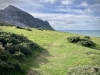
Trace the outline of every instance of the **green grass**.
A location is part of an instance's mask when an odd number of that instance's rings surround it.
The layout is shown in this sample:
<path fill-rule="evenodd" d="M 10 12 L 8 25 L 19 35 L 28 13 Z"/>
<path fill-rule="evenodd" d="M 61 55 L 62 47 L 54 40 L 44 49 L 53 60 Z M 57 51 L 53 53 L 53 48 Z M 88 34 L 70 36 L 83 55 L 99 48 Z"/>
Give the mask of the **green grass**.
<path fill-rule="evenodd" d="M 84 70 L 84 67 L 90 66 L 89 67 L 92 65 L 92 67 L 90 69 L 95 66 L 100 67 L 100 51 L 99 49 L 95 49 L 89 48 L 74 44 L 70 43 L 67 41 L 67 37 L 74 36 L 79 36 L 81 35 L 77 35 L 68 33 L 59 32 L 55 31 L 43 30 L 43 31 L 35 29 L 32 29 L 32 31 L 29 31 L 21 29 L 17 29 L 17 28 L 13 26 L 14 27 L 4 26 L 0 26 L 0 31 L 5 31 L 14 33 L 19 34 L 23 34 L 23 35 L 28 37 L 28 38 L 42 47 L 46 49 L 44 50 L 40 53 L 36 52 L 33 54 L 36 56 L 31 57 L 27 62 L 23 63 L 23 67 L 26 67 L 27 73 L 32 73 L 36 75 L 70 75 L 68 74 L 69 72 L 73 73 L 71 75 L 79 75 L 78 72 L 80 68 L 80 71 L 83 71 L 83 74 L 80 75 L 84 75 L 84 72 L 87 75 L 99 75 L 98 73 L 94 74 L 95 73 L 89 72 L 92 74 L 88 74 L 87 71 Z M 97 44 L 100 45 L 100 38 L 95 37 L 91 37 L 91 40 Z M 82 66 L 81 68 L 78 66 Z M 72 68 L 71 70 L 69 69 Z"/>

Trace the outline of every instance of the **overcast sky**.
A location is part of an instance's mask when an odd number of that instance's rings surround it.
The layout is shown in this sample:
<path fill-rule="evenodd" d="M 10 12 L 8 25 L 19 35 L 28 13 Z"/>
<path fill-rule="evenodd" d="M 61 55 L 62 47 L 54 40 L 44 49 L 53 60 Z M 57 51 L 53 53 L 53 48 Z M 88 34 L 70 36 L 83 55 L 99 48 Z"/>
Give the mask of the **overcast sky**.
<path fill-rule="evenodd" d="M 29 13 L 34 16 L 34 17 L 39 18 L 43 20 L 48 20 L 50 24 L 54 29 L 59 30 L 100 30 L 100 0 L 0 0 L 0 9 L 3 9 L 9 5 L 12 5 L 17 7 Z"/>

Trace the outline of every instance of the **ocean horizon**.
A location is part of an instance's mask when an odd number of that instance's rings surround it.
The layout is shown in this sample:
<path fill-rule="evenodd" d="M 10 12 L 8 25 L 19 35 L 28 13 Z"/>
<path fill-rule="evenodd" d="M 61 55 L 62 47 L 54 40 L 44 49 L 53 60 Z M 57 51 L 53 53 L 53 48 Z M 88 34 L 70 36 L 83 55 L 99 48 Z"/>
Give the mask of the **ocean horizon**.
<path fill-rule="evenodd" d="M 58 30 L 58 31 L 71 33 L 76 34 L 87 36 L 89 36 L 100 37 L 100 30 Z"/>

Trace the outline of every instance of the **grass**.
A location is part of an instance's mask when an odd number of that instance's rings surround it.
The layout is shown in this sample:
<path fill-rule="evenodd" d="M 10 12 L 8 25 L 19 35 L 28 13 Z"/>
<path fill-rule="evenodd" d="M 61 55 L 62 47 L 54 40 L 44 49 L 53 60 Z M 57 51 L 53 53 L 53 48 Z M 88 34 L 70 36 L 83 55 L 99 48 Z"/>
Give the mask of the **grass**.
<path fill-rule="evenodd" d="M 69 73 L 71 73 L 70 75 L 79 75 L 80 72 L 83 71 L 81 75 L 99 75 L 100 73 L 100 71 L 95 74 L 96 73 L 92 73 L 92 71 L 88 73 L 88 72 L 84 70 L 84 68 L 88 69 L 90 68 L 91 69 L 94 67 L 100 68 L 100 50 L 98 48 L 96 49 L 89 48 L 74 44 L 70 43 L 67 41 L 67 37 L 74 36 L 79 36 L 83 37 L 81 35 L 77 35 L 68 33 L 59 32 L 55 31 L 43 30 L 43 31 L 35 29 L 30 29 L 33 31 L 29 31 L 21 29 L 17 29 L 17 28 L 13 26 L 14 27 L 4 26 L 0 26 L 0 31 L 5 31 L 14 33 L 19 34 L 23 34 L 23 35 L 28 37 L 29 39 L 38 44 L 42 47 L 46 49 L 41 52 L 42 53 L 35 52 L 33 57 L 29 58 L 29 60 L 27 62 L 23 63 L 23 67 L 27 67 L 26 68 L 28 74 L 26 75 L 30 75 L 31 73 L 37 75 L 69 75 Z M 91 37 L 92 40 L 99 45 L 100 45 L 100 38 L 96 37 Z M 89 71 L 91 70 L 87 70 Z M 73 69 L 70 69 L 71 68 Z"/>

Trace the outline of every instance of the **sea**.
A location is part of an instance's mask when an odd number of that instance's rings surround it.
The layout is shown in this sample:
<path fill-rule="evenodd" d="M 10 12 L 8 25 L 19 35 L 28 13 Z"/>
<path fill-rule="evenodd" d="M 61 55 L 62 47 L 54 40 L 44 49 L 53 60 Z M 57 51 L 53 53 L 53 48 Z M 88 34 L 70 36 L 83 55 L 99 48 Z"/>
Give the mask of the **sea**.
<path fill-rule="evenodd" d="M 100 30 L 60 30 L 58 31 L 71 33 L 78 34 L 88 36 L 100 37 Z"/>

